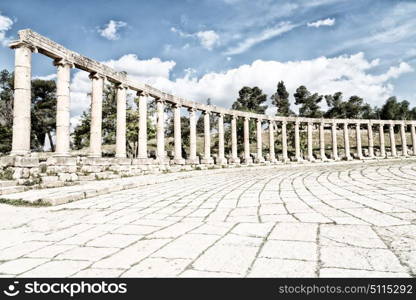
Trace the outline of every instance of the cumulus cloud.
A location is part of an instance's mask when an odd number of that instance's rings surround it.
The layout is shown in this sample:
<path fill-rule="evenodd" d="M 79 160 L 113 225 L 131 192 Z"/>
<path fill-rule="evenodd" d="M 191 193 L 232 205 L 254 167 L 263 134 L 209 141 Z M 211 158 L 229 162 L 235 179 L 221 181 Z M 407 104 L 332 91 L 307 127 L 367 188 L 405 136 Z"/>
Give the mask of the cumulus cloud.
<path fill-rule="evenodd" d="M 122 21 L 120 21 L 110 20 L 106 25 L 104 28 L 99 28 L 98 31 L 102 37 L 103 37 L 109 40 L 115 40 L 119 39 L 119 32 L 120 28 L 127 26 L 127 23 Z"/>
<path fill-rule="evenodd" d="M 236 46 L 231 47 L 226 50 L 224 54 L 229 55 L 233 55 L 242 53 L 246 51 L 257 44 L 265 41 L 280 35 L 289 31 L 299 26 L 300 25 L 293 24 L 289 22 L 282 22 L 272 28 L 268 28 L 259 33 L 256 34 L 242 41 Z"/>
<path fill-rule="evenodd" d="M 3 46 L 7 46 L 10 40 L 11 39 L 6 36 L 8 30 L 10 30 L 14 22 L 13 21 L 13 20 L 8 17 L 1 14 L 1 11 L 0 13 L 0 42 Z"/>
<path fill-rule="evenodd" d="M 179 35 L 180 37 L 185 38 L 192 38 L 197 39 L 202 47 L 208 50 L 212 50 L 214 47 L 219 45 L 220 43 L 220 36 L 213 30 L 201 31 L 194 33 L 188 33 L 174 27 L 171 27 L 171 31 Z M 187 44 L 189 48 L 189 45 Z"/>
<path fill-rule="evenodd" d="M 367 60 L 362 52 L 352 55 L 344 55 L 332 58 L 321 57 L 310 60 L 284 62 L 257 60 L 250 64 L 242 65 L 224 72 L 210 72 L 199 78 L 196 77 L 194 70 L 188 69 L 183 77 L 171 79 L 170 74 L 175 65 L 174 61 L 162 61 L 158 58 L 143 60 L 138 59 L 136 55 L 129 54 L 105 63 L 119 71 L 127 71 L 132 79 L 152 85 L 166 92 L 180 96 L 193 101 L 204 102 L 209 97 L 215 105 L 229 108 L 238 95 L 238 91 L 244 86 L 258 86 L 269 96 L 275 92 L 277 81 L 283 80 L 291 96 L 298 86 L 305 85 L 310 91 L 322 94 L 332 94 L 339 91 L 343 92 L 346 98 L 355 95 L 361 96 L 369 103 L 373 105 L 381 105 L 387 97 L 392 95 L 394 87 L 390 80 L 412 71 L 411 66 L 404 62 L 392 67 L 380 74 L 371 74 L 372 69 L 380 65 L 380 60 Z M 74 123 L 83 110 L 89 107 L 90 101 L 88 94 L 91 88 L 91 83 L 86 72 L 80 71 L 74 75 L 71 86 L 71 107 Z"/>
<path fill-rule="evenodd" d="M 335 23 L 335 19 L 333 18 L 326 18 L 328 19 L 324 19 L 318 20 L 314 22 L 307 23 L 308 28 L 309 27 L 313 27 L 318 28 L 322 26 L 333 26 Z"/>

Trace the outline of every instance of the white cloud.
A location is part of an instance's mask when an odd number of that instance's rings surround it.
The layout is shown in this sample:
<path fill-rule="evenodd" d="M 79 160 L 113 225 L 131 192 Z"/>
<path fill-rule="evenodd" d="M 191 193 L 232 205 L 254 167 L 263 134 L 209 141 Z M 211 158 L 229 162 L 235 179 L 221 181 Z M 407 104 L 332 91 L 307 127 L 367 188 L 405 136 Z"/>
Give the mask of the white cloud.
<path fill-rule="evenodd" d="M 33 79 L 46 80 L 55 80 L 57 76 L 56 74 L 48 74 L 50 75 L 42 76 L 34 76 Z"/>
<path fill-rule="evenodd" d="M 171 31 L 179 35 L 180 37 L 185 38 L 191 38 L 198 39 L 202 47 L 208 50 L 212 50 L 214 47 L 219 45 L 220 43 L 220 36 L 213 30 L 200 31 L 195 33 L 188 33 L 174 27 L 171 27 Z M 188 48 L 189 44 L 187 44 L 183 47 Z"/>
<path fill-rule="evenodd" d="M 13 20 L 8 17 L 1 14 L 1 11 L 0 13 L 0 42 L 3 46 L 7 46 L 10 40 L 11 39 L 6 36 L 7 31 L 10 30 L 14 22 L 13 21 Z"/>
<path fill-rule="evenodd" d="M 109 40 L 115 40 L 119 39 L 119 29 L 128 25 L 126 24 L 128 23 L 121 21 L 110 20 L 106 25 L 104 28 L 99 28 L 98 31 L 102 37 L 103 37 Z"/>
<path fill-rule="evenodd" d="M 313 27 L 318 28 L 322 26 L 333 26 L 335 23 L 335 19 L 333 18 L 326 18 L 328 19 L 324 19 L 318 20 L 314 22 L 309 23 L 308 21 L 307 26 L 309 27 Z"/>
<path fill-rule="evenodd" d="M 131 54 L 125 55 L 118 59 L 105 63 L 120 71 L 127 70 L 131 79 L 150 84 L 166 92 L 194 101 L 203 102 L 209 97 L 215 105 L 229 108 L 237 97 L 239 89 L 244 86 L 258 86 L 269 96 L 275 92 L 277 81 L 283 80 L 291 96 L 298 86 L 305 85 L 310 91 L 322 94 L 332 94 L 339 91 L 343 92 L 345 98 L 355 95 L 362 97 L 372 105 L 380 105 L 393 93 L 394 85 L 389 81 L 414 70 L 404 61 L 397 66 L 393 66 L 383 73 L 375 75 L 369 73 L 373 68 L 380 65 L 379 59 L 368 61 L 362 52 L 351 56 L 344 55 L 332 58 L 321 57 L 310 60 L 281 62 L 257 60 L 250 64 L 240 66 L 224 72 L 210 72 L 199 78 L 195 75 L 195 70 L 187 69 L 184 76 L 173 80 L 169 76 L 176 62 L 171 61 L 162 61 L 158 58 L 143 60 L 138 59 L 136 55 Z M 71 85 L 72 119 L 75 123 L 77 118 L 90 104 L 89 94 L 91 87 L 91 83 L 86 72 L 80 71 L 75 74 Z"/>
<path fill-rule="evenodd" d="M 242 53 L 246 51 L 252 47 L 257 44 L 275 37 L 287 32 L 299 26 L 300 25 L 293 24 L 289 22 L 280 22 L 277 26 L 263 30 L 263 31 L 252 36 L 240 42 L 237 46 L 228 48 L 225 52 L 226 55 L 233 55 Z"/>

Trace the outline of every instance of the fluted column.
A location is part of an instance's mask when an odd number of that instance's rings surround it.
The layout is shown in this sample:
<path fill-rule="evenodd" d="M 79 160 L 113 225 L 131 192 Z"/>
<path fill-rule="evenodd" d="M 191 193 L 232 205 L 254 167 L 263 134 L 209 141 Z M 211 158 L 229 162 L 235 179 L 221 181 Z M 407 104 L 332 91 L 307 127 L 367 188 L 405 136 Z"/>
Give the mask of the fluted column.
<path fill-rule="evenodd" d="M 185 162 L 182 156 L 182 148 L 181 127 L 181 105 L 176 103 L 173 105 L 174 111 L 174 161 L 172 161 L 176 164 L 184 164 Z"/>
<path fill-rule="evenodd" d="M 295 134 L 295 159 L 296 161 L 300 161 L 302 160 L 300 152 L 300 141 L 299 124 L 300 126 L 299 121 L 296 121 L 295 124 L 294 132 Z"/>
<path fill-rule="evenodd" d="M 90 138 L 90 144 L 89 157 L 101 157 L 102 153 L 101 149 L 102 143 L 102 109 L 103 91 L 104 77 L 96 73 L 91 73 L 90 78 L 92 81 L 91 106 L 91 115 Z"/>
<path fill-rule="evenodd" d="M 325 138 L 324 123 L 322 120 L 320 123 L 319 132 L 320 148 L 320 152 L 321 160 L 323 161 L 327 160 L 327 158 L 325 152 Z"/>
<path fill-rule="evenodd" d="M 57 68 L 56 91 L 57 104 L 56 105 L 56 141 L 55 156 L 70 156 L 70 70 L 73 66 L 72 63 L 64 59 L 59 59 L 54 61 L 54 64 Z"/>
<path fill-rule="evenodd" d="M 196 148 L 197 144 L 196 123 L 196 109 L 192 107 L 188 109 L 189 114 L 190 134 L 190 153 L 189 157 L 186 162 L 188 164 L 199 164 L 199 158 L 196 153 L 197 147 Z"/>
<path fill-rule="evenodd" d="M 230 163 L 240 163 L 240 160 L 238 156 L 237 145 L 237 127 L 236 123 L 237 119 L 237 116 L 233 115 L 231 117 L 231 154 Z"/>
<path fill-rule="evenodd" d="M 218 158 L 216 162 L 218 164 L 223 165 L 227 164 L 227 159 L 225 158 L 224 143 L 224 114 L 220 113 L 218 119 L 218 141 L 219 145 L 218 152 Z"/>
<path fill-rule="evenodd" d="M 250 151 L 249 132 L 249 117 L 244 117 L 244 163 L 247 164 L 252 163 L 253 161 L 250 155 Z"/>
<path fill-rule="evenodd" d="M 332 122 L 331 129 L 332 147 L 332 155 L 334 160 L 339 160 L 337 142 L 337 124 L 336 122 Z"/>
<path fill-rule="evenodd" d="M 269 121 L 269 161 L 272 163 L 276 162 L 275 151 L 274 136 L 275 132 L 274 128 L 275 124 L 274 121 Z"/>
<path fill-rule="evenodd" d="M 374 144 L 373 129 L 373 125 L 371 121 L 367 124 L 368 143 L 368 148 L 369 156 L 370 158 L 374 158 Z"/>
<path fill-rule="evenodd" d="M 127 94 L 127 86 L 121 84 L 117 85 L 117 113 L 116 118 L 117 122 L 116 129 L 116 158 L 126 158 L 126 116 Z"/>
<path fill-rule="evenodd" d="M 214 163 L 213 159 L 211 156 L 211 139 L 210 120 L 210 116 L 211 112 L 207 111 L 203 111 L 204 117 L 204 156 L 201 162 L 201 163 L 206 164 L 210 164 Z"/>
<path fill-rule="evenodd" d="M 401 135 L 402 151 L 402 156 L 408 156 L 407 149 L 406 129 L 406 124 L 405 126 L 404 122 L 400 124 Z"/>
<path fill-rule="evenodd" d="M 11 45 L 11 48 L 15 49 L 15 65 L 14 88 L 13 113 L 12 145 L 11 155 L 22 155 L 30 153 L 31 125 L 31 62 L 33 47 L 25 43 L 19 42 Z"/>
<path fill-rule="evenodd" d="M 257 157 L 256 161 L 257 163 L 261 163 L 265 161 L 263 156 L 262 149 L 262 121 L 261 119 L 257 119 L 256 131 L 257 143 Z"/>
<path fill-rule="evenodd" d="M 157 126 L 156 124 L 157 133 L 156 131 L 157 147 L 156 156 L 159 163 L 164 163 L 166 162 L 165 149 L 165 136 L 164 131 L 165 133 L 164 127 L 165 123 L 164 116 L 164 112 L 165 102 L 163 99 L 159 98 L 157 100 L 156 98 L 157 120 Z"/>
<path fill-rule="evenodd" d="M 308 122 L 307 125 L 307 141 L 308 159 L 310 161 L 314 161 L 313 150 L 313 126 L 312 122 Z"/>
<path fill-rule="evenodd" d="M 346 121 L 343 125 L 344 135 L 344 146 L 345 156 L 346 160 L 352 160 L 352 158 L 350 152 L 349 135 L 348 124 Z"/>
<path fill-rule="evenodd" d="M 390 146 L 391 150 L 391 156 L 393 157 L 397 157 L 396 145 L 395 140 L 394 125 L 395 124 L 391 123 L 389 125 Z"/>
<path fill-rule="evenodd" d="M 380 150 L 380 156 L 383 158 L 387 157 L 386 156 L 385 144 L 384 127 L 384 123 L 380 123 L 379 126 L 379 132 Z"/>
<path fill-rule="evenodd" d="M 139 163 L 147 163 L 148 158 L 147 155 L 147 109 L 148 95 L 149 94 L 140 92 L 138 93 L 139 99 L 139 103 L 138 107 L 139 113 L 139 126 L 138 149 L 138 154 L 137 158 Z"/>
<path fill-rule="evenodd" d="M 411 131 L 412 145 L 413 155 L 416 155 L 416 135 L 415 124 L 411 123 Z"/>
<path fill-rule="evenodd" d="M 283 162 L 287 162 L 289 160 L 288 157 L 287 139 L 287 121 L 282 121 L 281 136 L 282 134 L 282 158 Z"/>
<path fill-rule="evenodd" d="M 362 147 L 361 134 L 361 128 L 360 123 L 356 123 L 356 141 L 357 155 L 358 159 L 363 159 Z"/>

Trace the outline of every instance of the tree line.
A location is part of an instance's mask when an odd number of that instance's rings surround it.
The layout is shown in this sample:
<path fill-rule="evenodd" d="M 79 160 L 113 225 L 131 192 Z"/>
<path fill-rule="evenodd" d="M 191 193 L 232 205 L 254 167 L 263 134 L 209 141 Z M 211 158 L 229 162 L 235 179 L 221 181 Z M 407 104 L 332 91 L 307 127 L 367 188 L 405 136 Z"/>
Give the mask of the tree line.
<path fill-rule="evenodd" d="M 348 99 L 344 99 L 341 91 L 331 95 L 322 95 L 310 92 L 305 86 L 298 87 L 293 95 L 294 99 L 294 105 L 298 107 L 298 115 L 291 108 L 290 97 L 283 81 L 279 81 L 275 92 L 270 97 L 271 103 L 267 104 L 269 97 L 258 87 L 242 87 L 238 93 L 238 97 L 232 105 L 232 109 L 262 114 L 270 107 L 275 108 L 277 116 L 294 116 L 320 118 L 383 119 L 416 119 L 416 107 L 410 108 L 410 104 L 407 100 L 398 101 L 396 97 L 389 97 L 380 108 L 371 106 L 358 96 L 352 96 Z M 54 80 L 32 79 L 31 138 L 31 149 L 41 152 L 47 142 L 54 151 L 54 143 L 53 139 L 56 129 L 56 84 Z M 8 153 L 11 149 L 13 114 L 13 103 L 14 73 L 3 69 L 0 73 L 0 153 Z M 103 101 L 103 119 L 102 128 L 103 144 L 115 144 L 116 130 L 116 89 L 111 85 L 105 85 Z M 137 140 L 139 115 L 136 108 L 139 99 L 135 96 L 127 107 L 127 147 L 129 155 L 134 156 L 137 151 Z M 89 137 L 91 117 L 89 108 L 81 115 L 79 123 L 73 130 L 71 145 L 72 149 L 81 149 L 89 146 Z M 151 117 L 155 112 L 155 104 L 150 101 L 148 111 L 148 135 L 150 140 L 155 137 L 156 127 Z M 167 116 L 165 136 L 173 136 L 173 116 L 170 106 L 166 105 L 165 111 Z M 184 147 L 189 145 L 189 119 L 185 116 L 181 117 L 183 140 Z M 240 120 L 237 125 L 239 144 L 242 144 L 243 130 L 243 124 Z M 197 133 L 203 133 L 203 115 L 197 119 Z M 216 128 L 217 117 L 211 114 L 210 123 L 212 128 Z M 255 122 L 250 122 L 250 132 L 255 133 Z M 321 104 L 325 101 L 327 105 L 327 111 L 322 110 Z M 230 131 L 227 127 L 225 133 L 229 141 Z M 216 146 L 217 141 L 214 141 L 212 146 Z M 168 141 L 168 146 L 174 141 Z M 231 121 L 226 117 L 225 122 Z M 209 98 L 207 104 L 212 103 Z M 254 134 L 249 135 L 254 139 Z"/>

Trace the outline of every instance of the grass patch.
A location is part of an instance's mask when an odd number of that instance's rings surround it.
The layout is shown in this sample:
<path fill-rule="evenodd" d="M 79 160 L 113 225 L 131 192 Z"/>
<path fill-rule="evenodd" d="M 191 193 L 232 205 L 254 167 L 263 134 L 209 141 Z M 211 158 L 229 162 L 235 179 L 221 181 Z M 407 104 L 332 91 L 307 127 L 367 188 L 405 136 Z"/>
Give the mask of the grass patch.
<path fill-rule="evenodd" d="M 40 207 L 51 206 L 51 204 L 49 203 L 41 202 L 43 201 L 39 200 L 35 202 L 31 202 L 20 199 L 12 199 L 0 198 L 0 203 L 5 204 L 7 204 L 15 206 L 34 207 Z"/>

